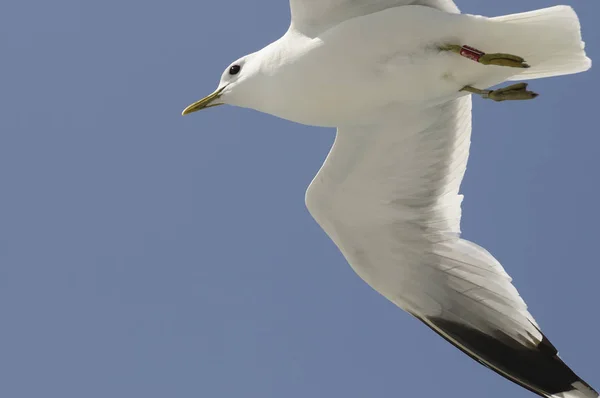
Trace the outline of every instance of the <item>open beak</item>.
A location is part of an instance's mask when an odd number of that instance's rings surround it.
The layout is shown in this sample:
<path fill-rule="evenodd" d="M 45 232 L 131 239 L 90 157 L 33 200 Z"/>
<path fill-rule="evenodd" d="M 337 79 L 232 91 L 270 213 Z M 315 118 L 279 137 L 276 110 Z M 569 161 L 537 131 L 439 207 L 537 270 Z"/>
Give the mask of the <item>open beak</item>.
<path fill-rule="evenodd" d="M 204 109 L 221 105 L 224 105 L 221 103 L 213 103 L 222 96 L 220 95 L 226 87 L 222 87 L 214 92 L 208 96 L 190 105 L 183 110 L 182 115 L 185 115 Z"/>

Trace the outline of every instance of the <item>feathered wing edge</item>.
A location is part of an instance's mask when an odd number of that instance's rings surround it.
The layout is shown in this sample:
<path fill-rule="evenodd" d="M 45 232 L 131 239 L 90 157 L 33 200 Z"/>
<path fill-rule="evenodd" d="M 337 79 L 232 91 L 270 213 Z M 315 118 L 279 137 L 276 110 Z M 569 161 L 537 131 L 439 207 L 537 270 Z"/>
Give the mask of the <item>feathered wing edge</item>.
<path fill-rule="evenodd" d="M 534 349 L 526 347 L 500 331 L 496 336 L 488 335 L 461 323 L 446 320 L 440 317 L 424 317 L 416 314 L 412 314 L 440 336 L 473 359 L 509 380 L 542 397 L 579 398 L 596 398 L 600 395 L 588 384 L 580 378 L 559 358 L 557 350 L 542 333 L 543 339 L 539 345 Z"/>

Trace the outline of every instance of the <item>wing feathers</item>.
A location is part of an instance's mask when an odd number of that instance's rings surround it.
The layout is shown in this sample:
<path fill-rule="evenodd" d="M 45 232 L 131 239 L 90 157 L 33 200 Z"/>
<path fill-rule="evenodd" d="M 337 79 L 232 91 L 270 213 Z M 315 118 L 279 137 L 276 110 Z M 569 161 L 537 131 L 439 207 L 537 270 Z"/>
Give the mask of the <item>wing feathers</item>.
<path fill-rule="evenodd" d="M 537 394 L 545 397 L 552 396 L 580 396 L 597 397 L 598 393 L 578 377 L 557 355 L 556 350 L 544 336 L 542 341 L 536 347 L 526 347 L 500 331 L 492 336 L 470 327 L 460 322 L 455 322 L 440 318 L 418 318 L 433 330 L 465 353 L 501 375 Z"/>
<path fill-rule="evenodd" d="M 306 201 L 310 212 L 337 245 L 355 271 L 376 290 L 393 302 L 422 320 L 438 333 L 472 357 L 509 379 L 541 395 L 547 396 L 559 394 L 557 398 L 591 398 L 595 395 L 573 395 L 572 391 L 581 391 L 572 384 L 582 382 L 556 355 L 556 351 L 541 332 L 508 275 L 498 261 L 484 249 L 459 237 L 462 196 L 458 194 L 468 159 L 471 128 L 471 101 L 468 96 L 427 109 L 397 109 L 368 126 L 345 127 L 339 129 L 334 145 L 325 163 L 307 191 Z"/>
<path fill-rule="evenodd" d="M 366 15 L 394 7 L 410 5 L 422 5 L 434 8 L 451 13 L 459 13 L 458 9 L 452 0 L 363 0 L 359 1 L 353 0 L 290 0 L 290 4 L 292 19 L 292 27 L 310 37 L 314 37 L 343 21 L 360 16 Z"/>

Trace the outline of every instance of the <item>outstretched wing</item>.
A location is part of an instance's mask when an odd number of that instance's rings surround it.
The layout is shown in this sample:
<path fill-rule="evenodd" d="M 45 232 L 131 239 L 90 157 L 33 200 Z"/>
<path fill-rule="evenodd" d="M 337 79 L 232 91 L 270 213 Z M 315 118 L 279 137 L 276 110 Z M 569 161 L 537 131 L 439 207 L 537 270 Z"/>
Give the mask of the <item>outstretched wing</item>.
<path fill-rule="evenodd" d="M 290 0 L 290 4 L 292 17 L 292 24 L 294 28 L 309 36 L 315 36 L 345 20 L 356 17 L 369 14 L 393 7 L 412 5 L 422 5 L 432 7 L 444 11 L 454 13 L 460 12 L 452 0 Z"/>
<path fill-rule="evenodd" d="M 473 358 L 507 378 L 543 396 L 583 397 L 596 398 L 597 394 L 574 374 L 557 356 L 557 351 L 542 334 L 504 269 L 496 259 L 483 248 L 460 238 L 461 196 L 458 192 L 467 164 L 471 130 L 471 97 L 463 97 L 453 101 L 424 109 L 410 108 L 386 110 L 372 125 L 339 128 L 334 145 L 326 161 L 307 191 L 306 201 L 309 211 L 340 249 L 355 271 L 368 283 L 383 295 L 421 320 L 439 334 Z"/>

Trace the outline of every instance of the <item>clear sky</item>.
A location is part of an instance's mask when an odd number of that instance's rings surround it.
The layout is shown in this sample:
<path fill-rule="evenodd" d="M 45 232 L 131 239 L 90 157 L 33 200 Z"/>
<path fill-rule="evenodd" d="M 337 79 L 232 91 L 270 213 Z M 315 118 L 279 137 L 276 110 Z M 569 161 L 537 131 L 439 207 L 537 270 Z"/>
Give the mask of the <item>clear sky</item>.
<path fill-rule="evenodd" d="M 246 397 L 250 398 L 365 397 L 530 397 L 534 396 L 477 364 L 369 288 L 354 273 L 305 209 L 303 193 L 327 154 L 335 132 L 302 126 L 246 110 L 224 107 L 182 118 L 181 109 L 214 89 L 223 69 L 233 60 L 280 37 L 290 20 L 287 0 L 244 1 L 146 1 L 4 0 L 0 17 L 1 74 L 0 115 L 0 396 L 10 398 Z M 598 99 L 600 76 L 597 68 L 585 74 L 532 82 L 532 88 L 542 94 L 536 101 L 498 104 L 475 99 L 472 154 L 464 185 L 464 236 L 488 248 L 504 264 L 540 324 L 566 360 L 581 376 L 600 389 L 600 317 L 598 244 L 600 217 Z M 559 4 L 552 0 L 462 1 L 458 4 L 466 12 L 493 16 Z M 600 59 L 600 1 L 566 0 L 579 11 L 590 57 Z"/>

